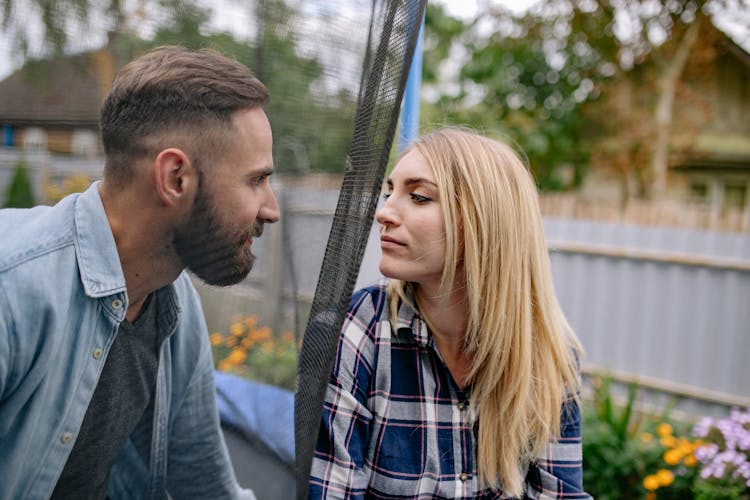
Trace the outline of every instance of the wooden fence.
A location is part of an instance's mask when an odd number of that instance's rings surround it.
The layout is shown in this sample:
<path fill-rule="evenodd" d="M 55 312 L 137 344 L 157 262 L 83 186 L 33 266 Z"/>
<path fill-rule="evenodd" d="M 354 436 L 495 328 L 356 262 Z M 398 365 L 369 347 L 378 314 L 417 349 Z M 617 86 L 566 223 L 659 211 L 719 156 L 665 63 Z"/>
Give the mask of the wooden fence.
<path fill-rule="evenodd" d="M 623 203 L 606 200 L 586 200 L 574 194 L 544 194 L 540 198 L 541 212 L 546 216 L 565 218 L 581 219 L 648 226 L 679 227 L 690 229 L 729 232 L 750 233 L 750 205 L 744 209 L 715 209 L 702 204 L 672 201 L 630 200 Z"/>

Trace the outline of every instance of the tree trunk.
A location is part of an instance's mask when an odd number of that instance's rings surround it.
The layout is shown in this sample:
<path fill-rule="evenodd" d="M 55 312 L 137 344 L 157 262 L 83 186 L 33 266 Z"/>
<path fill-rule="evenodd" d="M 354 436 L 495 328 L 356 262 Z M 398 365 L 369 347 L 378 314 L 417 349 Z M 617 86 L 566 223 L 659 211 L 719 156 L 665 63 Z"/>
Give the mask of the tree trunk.
<path fill-rule="evenodd" d="M 676 91 L 680 78 L 687 63 L 691 50 L 698 38 L 702 15 L 698 14 L 694 22 L 690 25 L 680 41 L 672 60 L 667 64 L 659 82 L 659 93 L 657 105 L 655 111 L 655 130 L 656 134 L 653 155 L 651 159 L 651 174 L 652 178 L 651 197 L 655 199 L 663 199 L 666 195 L 670 140 L 672 127 L 674 102 Z"/>

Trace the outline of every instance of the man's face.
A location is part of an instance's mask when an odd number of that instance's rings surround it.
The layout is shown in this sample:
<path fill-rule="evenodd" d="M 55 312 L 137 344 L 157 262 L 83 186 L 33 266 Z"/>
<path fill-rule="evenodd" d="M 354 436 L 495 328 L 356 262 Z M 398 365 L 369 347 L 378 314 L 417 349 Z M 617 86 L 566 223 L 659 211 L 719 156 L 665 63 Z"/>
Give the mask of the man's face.
<path fill-rule="evenodd" d="M 175 231 L 174 246 L 184 266 L 209 285 L 226 286 L 236 284 L 245 278 L 252 268 L 255 257 L 251 251 L 252 240 L 262 234 L 264 222 L 276 222 L 279 218 L 279 208 L 268 178 L 273 172 L 271 129 L 265 114 L 261 108 L 236 111 L 234 117 L 235 133 L 223 156 L 214 165 L 206 165 L 200 173 L 200 185 L 188 220 Z"/>

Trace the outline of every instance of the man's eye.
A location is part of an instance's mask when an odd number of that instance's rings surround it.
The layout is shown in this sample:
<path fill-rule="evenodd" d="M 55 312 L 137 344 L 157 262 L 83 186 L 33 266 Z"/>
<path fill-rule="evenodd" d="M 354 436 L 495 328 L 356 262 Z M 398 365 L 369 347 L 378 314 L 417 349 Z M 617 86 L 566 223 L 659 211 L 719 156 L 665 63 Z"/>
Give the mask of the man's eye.
<path fill-rule="evenodd" d="M 252 179 L 251 180 L 251 184 L 255 186 L 259 186 L 264 184 L 264 183 L 268 178 L 267 174 L 263 176 L 256 177 Z"/>

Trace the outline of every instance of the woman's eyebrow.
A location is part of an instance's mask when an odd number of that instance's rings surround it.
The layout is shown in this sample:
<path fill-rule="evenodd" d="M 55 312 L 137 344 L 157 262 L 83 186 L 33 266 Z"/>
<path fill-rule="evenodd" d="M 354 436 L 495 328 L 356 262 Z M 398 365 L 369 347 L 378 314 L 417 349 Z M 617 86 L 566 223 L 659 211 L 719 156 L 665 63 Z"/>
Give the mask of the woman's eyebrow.
<path fill-rule="evenodd" d="M 408 178 L 403 181 L 405 186 L 409 186 L 425 184 L 430 185 L 437 188 L 437 184 L 433 181 L 422 177 L 415 177 L 413 178 Z M 386 179 L 386 184 L 389 188 L 393 188 L 393 181 L 390 177 Z"/>

